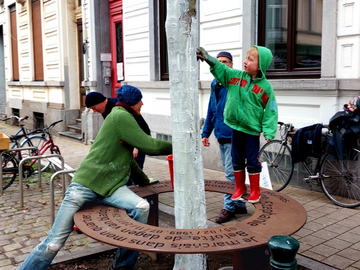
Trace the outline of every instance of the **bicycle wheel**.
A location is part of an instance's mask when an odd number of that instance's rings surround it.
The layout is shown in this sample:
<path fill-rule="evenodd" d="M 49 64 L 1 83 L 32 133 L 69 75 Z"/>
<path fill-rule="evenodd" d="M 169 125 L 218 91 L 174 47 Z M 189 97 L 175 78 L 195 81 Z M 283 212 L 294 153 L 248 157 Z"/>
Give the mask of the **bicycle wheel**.
<path fill-rule="evenodd" d="M 15 157 L 8 153 L 4 154 L 3 153 L 2 172 L 2 182 L 3 190 L 4 190 L 10 186 L 14 181 L 15 180 L 18 173 L 18 165 L 17 161 Z"/>
<path fill-rule="evenodd" d="M 354 147 L 346 160 L 340 160 L 329 155 L 325 158 L 321 168 L 321 186 L 326 196 L 335 204 L 342 207 L 351 208 L 360 206 L 360 150 Z"/>
<path fill-rule="evenodd" d="M 261 163 L 266 162 L 268 169 L 271 182 L 273 190 L 280 191 L 286 187 L 290 181 L 292 176 L 294 167 L 292 161 L 291 152 L 289 146 L 284 144 L 279 140 L 274 140 L 265 144 L 261 149 L 259 153 L 259 159 Z"/>
<path fill-rule="evenodd" d="M 21 143 L 21 147 L 32 147 L 34 146 L 38 148 L 39 152 L 41 152 L 41 147 L 45 144 L 47 140 L 44 137 L 40 136 L 33 136 L 28 138 Z M 40 161 L 41 167 L 41 172 L 45 171 L 50 165 L 50 161 L 46 158 L 42 158 Z M 22 152 L 23 158 L 33 156 L 36 154 L 36 150 L 28 150 Z M 35 162 L 33 166 L 34 170 L 33 174 L 39 173 L 38 172 L 38 162 Z M 33 160 L 29 160 L 29 163 L 33 162 Z M 49 153 L 47 154 L 50 154 L 50 150 Z"/>

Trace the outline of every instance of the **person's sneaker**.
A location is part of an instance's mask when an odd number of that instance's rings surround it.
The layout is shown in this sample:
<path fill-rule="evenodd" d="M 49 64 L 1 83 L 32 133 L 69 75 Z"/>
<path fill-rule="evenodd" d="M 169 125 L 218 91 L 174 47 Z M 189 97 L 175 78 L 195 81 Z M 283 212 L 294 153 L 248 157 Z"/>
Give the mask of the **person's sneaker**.
<path fill-rule="evenodd" d="M 235 206 L 234 214 L 247 214 L 247 209 L 248 208 L 244 207 Z"/>
<path fill-rule="evenodd" d="M 220 224 L 231 220 L 231 219 L 235 217 L 235 213 L 233 212 L 227 211 L 226 209 L 222 209 L 220 215 L 216 218 L 215 222 Z"/>

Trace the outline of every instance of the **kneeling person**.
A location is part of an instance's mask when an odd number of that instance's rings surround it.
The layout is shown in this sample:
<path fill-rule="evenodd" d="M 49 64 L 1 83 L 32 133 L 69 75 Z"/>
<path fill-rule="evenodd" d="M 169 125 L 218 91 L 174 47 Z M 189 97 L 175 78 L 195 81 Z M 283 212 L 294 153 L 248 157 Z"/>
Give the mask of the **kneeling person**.
<path fill-rule="evenodd" d="M 172 153 L 172 143 L 154 139 L 143 132 L 136 121 L 135 116 L 140 114 L 142 96 L 140 90 L 136 88 L 138 102 L 134 105 L 126 105 L 127 100 L 123 100 L 121 106 L 115 106 L 105 120 L 87 156 L 82 162 L 67 190 L 56 218 L 47 238 L 32 251 L 20 268 L 28 270 L 36 269 L 41 270 L 46 270 L 74 228 L 73 215 L 87 202 L 99 200 L 109 205 L 126 210 L 128 215 L 135 220 L 142 223 L 147 223 L 150 206 L 148 202 L 131 191 L 126 185 L 130 177 L 136 184 L 141 186 L 150 184 L 150 180 L 139 167 L 133 159 L 133 151 L 134 147 L 149 155 L 167 155 Z M 111 269 L 134 269 L 139 252 L 125 249 L 119 247 Z"/>

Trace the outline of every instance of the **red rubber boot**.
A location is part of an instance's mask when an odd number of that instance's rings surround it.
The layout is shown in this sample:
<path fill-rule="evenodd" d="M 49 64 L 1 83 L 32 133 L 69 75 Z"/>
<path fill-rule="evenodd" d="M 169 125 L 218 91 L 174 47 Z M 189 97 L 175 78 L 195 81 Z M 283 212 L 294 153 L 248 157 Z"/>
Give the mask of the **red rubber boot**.
<path fill-rule="evenodd" d="M 248 202 L 253 203 L 258 203 L 261 197 L 260 194 L 260 173 L 256 173 L 254 174 L 249 174 L 250 188 L 251 191 L 248 200 Z"/>
<path fill-rule="evenodd" d="M 231 200 L 240 200 L 243 194 L 245 194 L 247 190 L 245 183 L 245 170 L 241 170 L 239 171 L 234 171 L 234 172 L 236 187 L 235 191 L 231 197 Z"/>

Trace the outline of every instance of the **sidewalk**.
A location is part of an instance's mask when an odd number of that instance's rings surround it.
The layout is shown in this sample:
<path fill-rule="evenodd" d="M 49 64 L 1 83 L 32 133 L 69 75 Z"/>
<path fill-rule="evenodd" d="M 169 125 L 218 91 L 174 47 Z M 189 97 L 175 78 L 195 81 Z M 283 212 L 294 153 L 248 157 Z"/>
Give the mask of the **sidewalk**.
<path fill-rule="evenodd" d="M 300 249 L 298 253 L 298 264 L 311 269 L 321 270 L 340 269 L 352 270 L 360 268 L 360 208 L 352 209 L 347 209 L 336 206 L 329 201 L 324 194 L 291 187 L 287 187 L 281 192 L 295 199 L 303 205 L 308 213 L 308 220 L 304 227 L 292 236 L 300 242 Z M 0 198 L 0 270 L 12 270 L 14 266 L 20 265 L 34 247 L 46 237 L 51 226 L 50 215 L 50 200 L 49 185 L 43 182 L 42 187 L 38 189 L 38 183 L 31 184 L 29 189 L 24 188 L 24 209 L 19 208 L 19 189 L 17 185 L 10 186 Z M 114 247 L 99 243 L 81 234 L 72 233 L 65 245 L 56 257 L 54 263 L 76 258 L 114 248 Z M 66 163 L 76 169 L 89 151 L 90 146 L 60 138 L 56 136 L 54 140 L 59 147 Z M 144 170 L 150 178 L 162 180 L 169 180 L 169 171 L 166 159 L 164 160 L 146 157 Z M 207 217 L 213 227 L 218 225 L 213 224 L 223 205 L 223 194 L 206 192 Z M 159 194 L 160 208 L 171 212 L 174 205 L 173 193 Z M 225 180 L 224 173 L 212 170 L 204 169 L 204 178 L 211 180 Z M 237 215 L 236 219 L 226 224 L 246 219 L 254 212 L 253 204 L 247 204 L 248 214 L 244 215 Z M 18 128 L 0 123 L 0 133 L 13 134 Z M 57 185 L 55 194 L 58 210 L 61 200 L 61 188 Z"/>

